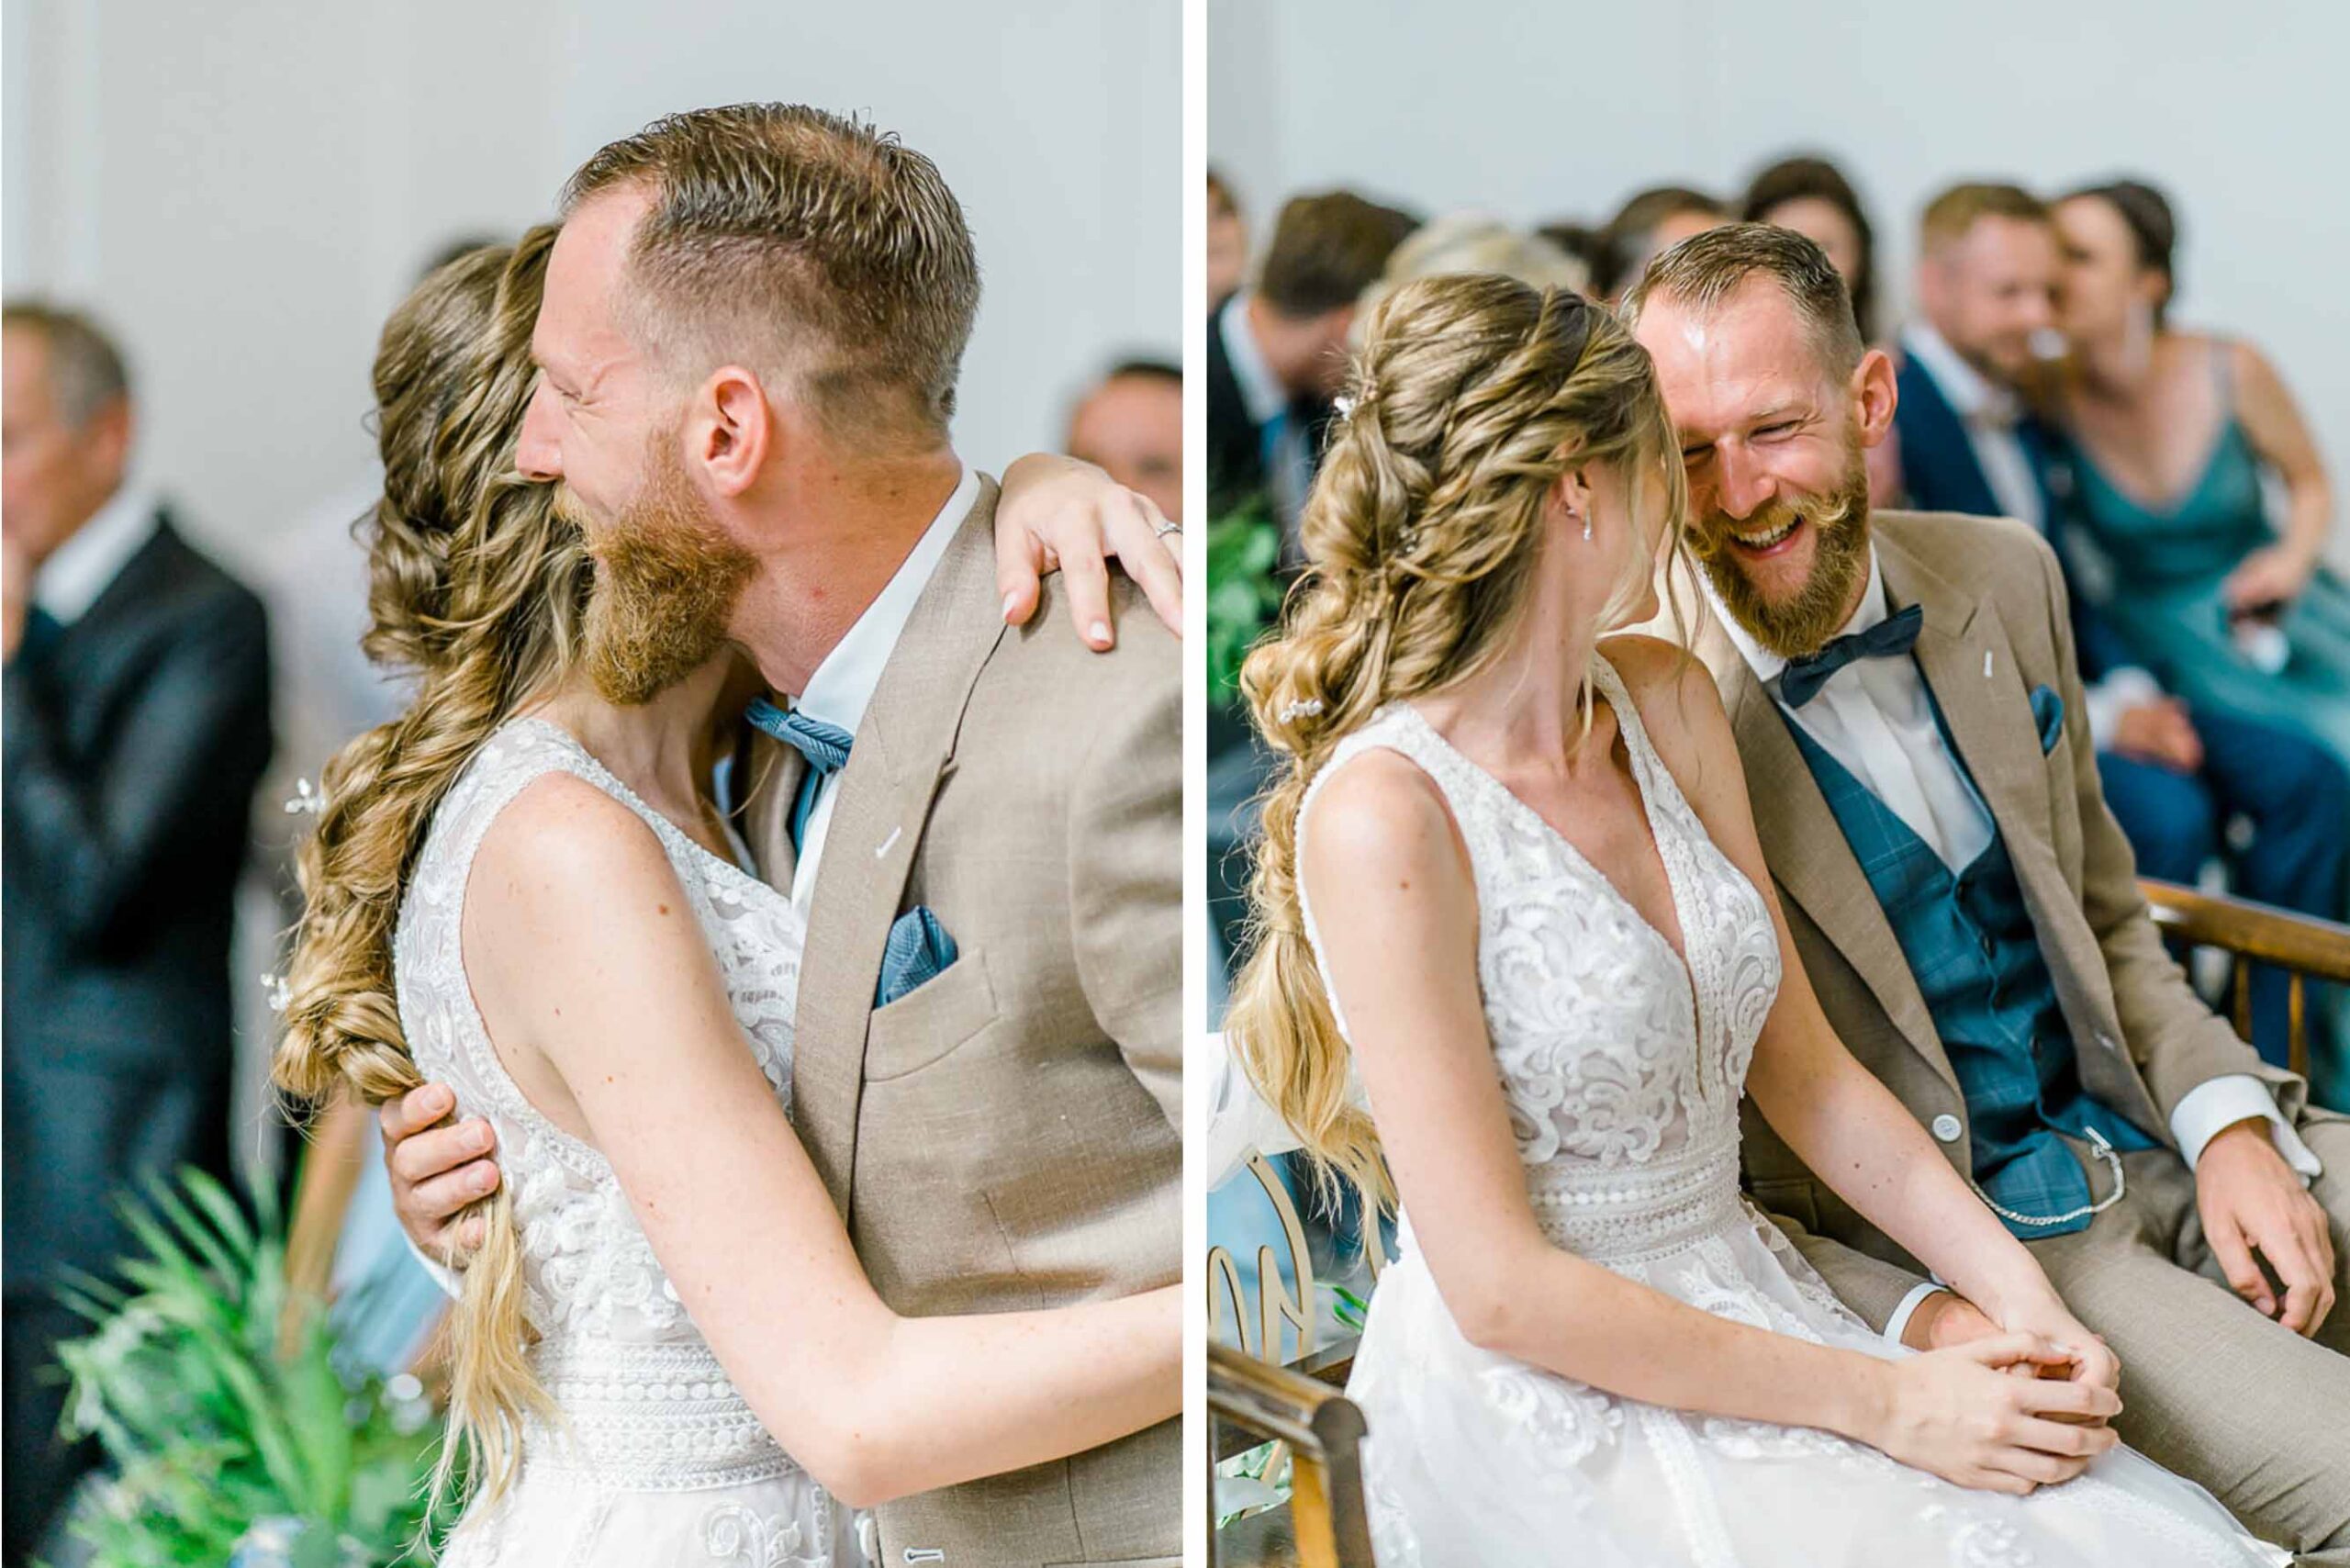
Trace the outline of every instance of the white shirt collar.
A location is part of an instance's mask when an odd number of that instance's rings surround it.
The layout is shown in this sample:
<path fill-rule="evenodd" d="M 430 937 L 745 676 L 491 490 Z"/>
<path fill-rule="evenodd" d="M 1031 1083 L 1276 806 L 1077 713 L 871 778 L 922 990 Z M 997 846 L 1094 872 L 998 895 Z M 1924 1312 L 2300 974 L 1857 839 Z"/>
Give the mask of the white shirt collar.
<path fill-rule="evenodd" d="M 915 606 L 979 494 L 980 476 L 966 465 L 957 487 L 886 586 L 815 668 L 793 708 L 855 734 Z"/>
<path fill-rule="evenodd" d="M 1759 681 L 1776 698 L 1778 678 L 1790 661 L 1762 646 L 1723 606 L 1707 574 L 1701 570 L 1697 575 L 1712 611 Z M 1886 598 L 1879 560 L 1872 544 L 1869 549 L 1867 583 L 1861 601 L 1838 635 L 1852 634 L 1868 630 L 1887 619 Z"/>
<path fill-rule="evenodd" d="M 1991 381 L 1963 357 L 1931 324 L 1919 320 L 1903 329 L 1902 341 L 1905 350 L 1924 367 L 1963 423 L 1989 423 L 2003 427 L 2012 424 L 2021 412 L 2018 399 L 2010 390 Z"/>
<path fill-rule="evenodd" d="M 1266 360 L 1248 323 L 1248 305 L 1254 295 L 1245 289 L 1233 297 L 1219 312 L 1218 326 L 1251 423 L 1261 427 L 1285 412 L 1292 401 Z"/>
<path fill-rule="evenodd" d="M 37 573 L 33 594 L 34 603 L 62 624 L 71 624 L 85 613 L 153 535 L 159 524 L 159 496 L 151 487 L 127 481 L 84 524 L 54 550 Z"/>

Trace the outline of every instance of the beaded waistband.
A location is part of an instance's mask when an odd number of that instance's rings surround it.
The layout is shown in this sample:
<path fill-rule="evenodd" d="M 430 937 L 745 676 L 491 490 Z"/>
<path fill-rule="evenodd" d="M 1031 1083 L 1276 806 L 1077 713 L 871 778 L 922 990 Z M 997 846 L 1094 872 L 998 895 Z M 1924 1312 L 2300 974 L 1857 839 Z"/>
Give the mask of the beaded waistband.
<path fill-rule="evenodd" d="M 1561 1160 L 1528 1170 L 1528 1197 L 1539 1224 L 1550 1239 L 1565 1249 L 1594 1261 L 1628 1261 L 1673 1251 L 1742 1222 L 1738 1182 L 1738 1147 L 1732 1142 L 1710 1153 L 1649 1166 L 1604 1170 L 1582 1162 Z"/>
<path fill-rule="evenodd" d="M 524 1421 L 525 1455 L 531 1466 L 588 1474 L 601 1484 L 633 1490 L 688 1490 L 744 1484 L 787 1473 L 798 1469 L 756 1418 L 707 1347 L 698 1344 L 647 1344 L 604 1340 L 567 1340 L 537 1347 L 531 1359 L 538 1378 L 563 1415 L 554 1422 L 533 1416 Z"/>

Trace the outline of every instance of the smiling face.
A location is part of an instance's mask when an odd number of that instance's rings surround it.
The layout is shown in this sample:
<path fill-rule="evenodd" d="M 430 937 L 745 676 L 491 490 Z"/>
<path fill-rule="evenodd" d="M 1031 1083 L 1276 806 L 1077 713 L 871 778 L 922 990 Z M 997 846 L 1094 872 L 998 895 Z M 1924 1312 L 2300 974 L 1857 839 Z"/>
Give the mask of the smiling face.
<path fill-rule="evenodd" d="M 1882 441 L 1890 426 L 1894 397 L 1890 363 L 1872 350 L 1847 378 L 1837 378 L 1795 304 L 1774 280 L 1752 276 L 1710 310 L 1692 310 L 1671 297 L 1651 298 L 1642 308 L 1636 336 L 1654 359 L 1664 398 L 1679 436 L 1689 490 L 1688 540 L 1726 608 L 1762 645 L 1789 658 L 1815 652 L 1850 618 L 1866 576 L 1868 509 L 1864 449 Z"/>
<path fill-rule="evenodd" d="M 2034 364 L 2034 338 L 2054 325 L 2058 257 L 2055 239 L 2048 223 L 1992 213 L 1979 218 L 1961 236 L 1927 254 L 1919 272 L 1920 307 L 1933 326 L 1959 354 L 1995 381 L 2013 385 Z"/>
<path fill-rule="evenodd" d="M 2169 286 L 2159 269 L 2143 266 L 2127 220 L 2111 202 L 2100 196 L 2077 196 L 2059 203 L 2053 214 L 2062 253 L 2058 305 L 2064 331 L 2077 343 L 2104 344 L 2122 338 L 2150 319 Z"/>

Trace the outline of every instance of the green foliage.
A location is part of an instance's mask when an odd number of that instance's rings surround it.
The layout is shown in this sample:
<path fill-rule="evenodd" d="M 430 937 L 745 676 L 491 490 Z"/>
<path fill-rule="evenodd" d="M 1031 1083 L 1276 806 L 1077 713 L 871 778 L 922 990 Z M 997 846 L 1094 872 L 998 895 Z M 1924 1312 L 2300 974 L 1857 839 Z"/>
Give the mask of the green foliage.
<path fill-rule="evenodd" d="M 431 1561 L 424 1545 L 449 1523 L 448 1508 L 426 1529 L 424 1485 L 436 1455 L 440 1427 L 413 1376 L 390 1379 L 341 1364 L 332 1316 L 314 1303 L 300 1304 L 297 1327 L 285 1332 L 289 1298 L 281 1218 L 266 1200 L 256 1224 L 215 1180 L 187 1170 L 175 1187 L 153 1178 L 119 1206 L 140 1250 L 118 1264 L 116 1282 L 81 1275 L 62 1294 L 95 1331 L 58 1348 L 71 1386 L 64 1422 L 68 1437 L 95 1434 L 113 1472 L 72 1526 L 97 1568 L 151 1568 L 249 1563 L 299 1568 L 386 1568 Z"/>
<path fill-rule="evenodd" d="M 1281 537 L 1279 528 L 1262 498 L 1254 498 L 1238 510 L 1211 522 L 1207 541 L 1207 661 L 1210 701 L 1227 705 L 1237 700 L 1239 670 L 1246 655 L 1275 622 L 1285 588 L 1279 569 Z"/>

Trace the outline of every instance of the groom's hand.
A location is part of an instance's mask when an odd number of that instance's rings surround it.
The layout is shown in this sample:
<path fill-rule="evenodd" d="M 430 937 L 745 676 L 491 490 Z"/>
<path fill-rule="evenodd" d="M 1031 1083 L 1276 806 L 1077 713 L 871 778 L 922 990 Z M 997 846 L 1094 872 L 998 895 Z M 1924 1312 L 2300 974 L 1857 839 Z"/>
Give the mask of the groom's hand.
<path fill-rule="evenodd" d="M 2196 1164 L 2198 1209 L 2211 1251 L 2232 1289 L 2257 1310 L 2305 1337 L 2313 1336 L 2335 1305 L 2335 1258 L 2323 1209 L 2277 1149 L 2266 1120 L 2257 1117 L 2231 1125 L 2210 1139 Z M 2261 1265 L 2263 1261 L 2283 1287 L 2282 1300 Z"/>
<path fill-rule="evenodd" d="M 443 1084 L 427 1083 L 379 1108 L 386 1159 L 397 1215 L 405 1233 L 426 1256 L 458 1265 L 481 1244 L 484 1221 L 476 1215 L 453 1225 L 456 1215 L 498 1187 L 500 1172 L 492 1157 L 496 1139 L 488 1121 L 478 1117 L 451 1123 L 456 1107 L 453 1092 Z"/>

